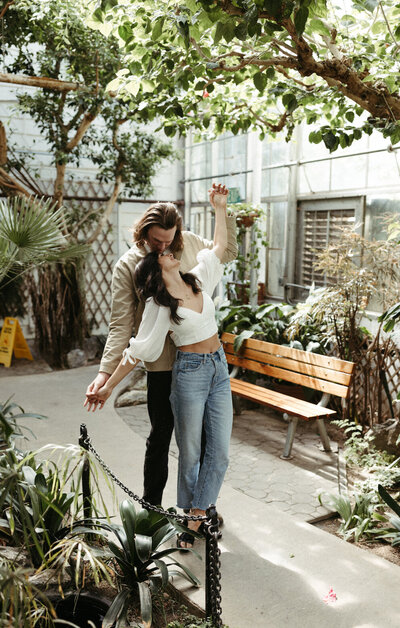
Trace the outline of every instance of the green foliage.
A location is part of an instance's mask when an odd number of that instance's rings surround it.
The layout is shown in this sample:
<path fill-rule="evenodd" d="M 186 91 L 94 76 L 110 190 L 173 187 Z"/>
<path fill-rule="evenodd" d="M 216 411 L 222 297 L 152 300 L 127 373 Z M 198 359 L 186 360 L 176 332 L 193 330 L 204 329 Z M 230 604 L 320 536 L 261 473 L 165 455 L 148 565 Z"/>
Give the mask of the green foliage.
<path fill-rule="evenodd" d="M 76 0 L 15 0 L 4 14 L 4 33 L 3 44 L 9 51 L 7 72 L 48 77 L 78 84 L 79 88 L 75 90 L 42 89 L 35 91 L 19 92 L 19 109 L 32 117 L 50 149 L 58 177 L 54 192 L 59 200 L 63 192 L 66 165 L 80 165 L 81 158 L 89 158 L 99 166 L 98 179 L 109 184 L 124 184 L 129 192 L 138 196 L 150 194 L 152 190 L 151 180 L 161 160 L 174 156 L 170 145 L 138 129 L 136 122 L 150 120 L 142 99 L 138 96 L 135 109 L 109 96 L 105 88 L 121 68 L 121 54 L 117 37 L 106 38 L 100 33 L 88 28 L 84 21 L 89 15 L 89 7 Z M 87 216 L 84 208 L 74 205 L 71 217 L 64 206 L 65 224 L 77 238 L 83 231 L 87 239 L 88 228 L 101 219 L 104 208 L 94 216 Z M 19 157 L 9 155 L 8 168 L 20 169 L 26 167 Z M 93 121 L 98 121 L 97 130 L 93 129 Z M 81 231 L 74 233 L 78 222 Z"/>
<path fill-rule="evenodd" d="M 356 494 L 353 502 L 348 496 L 338 495 L 329 495 L 324 497 L 320 494 L 319 499 L 320 503 L 336 510 L 340 514 L 341 522 L 338 531 L 346 541 L 354 540 L 356 543 L 362 537 L 370 538 L 379 532 L 376 527 L 376 500 L 372 495 L 360 494 Z"/>
<path fill-rule="evenodd" d="M 326 278 L 326 287 L 312 292 L 305 308 L 299 311 L 299 316 L 295 322 L 299 324 L 310 316 L 316 323 L 321 325 L 321 332 L 327 344 L 334 348 L 335 354 L 342 359 L 356 363 L 356 376 L 353 381 L 360 377 L 363 385 L 363 401 L 357 401 L 355 385 L 347 409 L 349 417 L 356 418 L 360 424 L 367 426 L 383 420 L 383 400 L 386 394 L 381 373 L 386 370 L 391 348 L 391 339 L 382 335 L 382 321 L 372 335 L 362 324 L 364 316 L 369 318 L 368 309 L 386 308 L 400 299 L 400 246 L 396 239 L 366 240 L 356 229 L 343 229 L 340 237 L 324 249 L 315 251 L 315 269 Z"/>
<path fill-rule="evenodd" d="M 32 570 L 20 567 L 11 561 L 7 561 L 0 557 L 0 625 L 12 628 L 33 628 L 36 626 L 53 626 L 53 620 L 56 616 L 54 609 L 51 603 L 39 588 L 29 582 L 29 576 L 33 575 Z"/>
<path fill-rule="evenodd" d="M 295 330 L 291 322 L 296 313 L 296 307 L 282 303 L 278 304 L 263 304 L 255 307 L 247 304 L 236 305 L 227 301 L 222 303 L 217 308 L 216 315 L 220 334 L 227 332 L 238 335 L 235 344 L 235 351 L 239 349 L 244 340 L 251 337 L 270 342 L 316 353 L 325 353 L 326 349 L 317 324 L 313 321 L 308 321 L 296 326 Z"/>
<path fill-rule="evenodd" d="M 251 203 L 237 203 L 228 206 L 229 213 L 235 216 L 238 228 L 237 232 L 238 254 L 235 260 L 226 266 L 224 272 L 227 276 L 233 271 L 235 279 L 244 289 L 245 294 L 242 294 L 234 300 L 235 305 L 242 302 L 245 295 L 248 301 L 250 297 L 249 281 L 252 272 L 256 272 L 261 266 L 260 255 L 262 248 L 267 246 L 263 228 L 260 223 L 265 214 L 263 209 Z"/>
<path fill-rule="evenodd" d="M 135 99 L 149 89 L 154 97 L 149 104 L 148 115 L 155 116 L 161 112 L 164 117 L 164 129 L 169 136 L 194 126 L 201 134 L 206 126 L 210 135 L 228 131 L 235 133 L 255 129 L 263 136 L 285 128 L 289 139 L 295 125 L 302 120 L 314 125 L 323 120 L 320 129 L 312 131 L 311 141 L 322 142 L 331 151 L 350 146 L 352 142 L 377 129 L 394 144 L 400 141 L 400 115 L 399 78 L 393 67 L 393 59 L 398 53 L 399 8 L 395 0 L 355 2 L 351 5 L 330 7 L 324 1 L 306 2 L 299 0 L 289 2 L 252 0 L 242 2 L 178 1 L 172 6 L 168 0 L 130 0 L 123 3 L 99 1 L 90 23 L 93 28 L 119 38 L 123 51 L 123 69 L 110 84 L 109 89 L 117 90 L 121 99 L 136 106 Z"/>
<path fill-rule="evenodd" d="M 382 485 L 378 485 L 378 491 L 380 496 L 385 503 L 392 509 L 395 514 L 389 514 L 389 516 L 381 515 L 380 520 L 381 522 L 385 522 L 391 524 L 388 526 L 382 526 L 381 533 L 377 538 L 390 542 L 392 546 L 400 546 L 400 505 L 385 489 Z"/>
<path fill-rule="evenodd" d="M 82 244 L 70 244 L 63 234 L 63 208 L 56 210 L 52 201 L 23 197 L 15 197 L 6 201 L 0 201 L 0 281 L 9 276 L 19 275 L 42 264 L 74 259 L 84 256 L 89 252 L 89 248 Z"/>
<path fill-rule="evenodd" d="M 0 402 L 0 441 L 2 448 L 7 447 L 12 447 L 16 438 L 26 438 L 23 431 L 27 430 L 32 435 L 34 434 L 30 429 L 23 425 L 20 425 L 20 420 L 31 419 L 46 419 L 43 415 L 25 412 L 22 407 L 16 404 L 9 399 L 4 402 Z"/>
<path fill-rule="evenodd" d="M 104 628 L 110 628 L 116 621 L 120 626 L 125 625 L 128 608 L 133 596 L 139 592 L 142 619 L 145 626 L 150 626 L 152 621 L 152 591 L 166 586 L 171 576 L 179 574 L 188 580 L 193 586 L 199 586 L 199 581 L 186 566 L 171 558 L 172 554 L 180 550 L 176 547 L 171 547 L 161 550 L 161 546 L 174 537 L 180 527 L 172 524 L 169 520 L 156 512 L 144 510 L 136 511 L 133 503 L 125 499 L 120 505 L 120 513 L 122 525 L 100 523 L 99 527 L 115 535 L 117 542 L 109 540 L 108 545 L 110 551 L 119 568 L 117 576 L 119 581 L 120 591 L 114 600 L 105 617 L 103 623 Z M 89 528 L 86 532 L 94 532 Z"/>
<path fill-rule="evenodd" d="M 377 449 L 373 443 L 373 435 L 371 430 L 365 430 L 361 425 L 349 420 L 344 419 L 333 421 L 333 423 L 343 430 L 346 437 L 344 453 L 347 464 L 352 467 L 359 468 L 363 470 L 364 479 L 355 482 L 354 487 L 356 491 L 366 494 L 375 494 L 378 489 L 378 485 L 382 484 L 386 487 L 390 487 L 400 482 L 400 473 L 399 458 Z"/>

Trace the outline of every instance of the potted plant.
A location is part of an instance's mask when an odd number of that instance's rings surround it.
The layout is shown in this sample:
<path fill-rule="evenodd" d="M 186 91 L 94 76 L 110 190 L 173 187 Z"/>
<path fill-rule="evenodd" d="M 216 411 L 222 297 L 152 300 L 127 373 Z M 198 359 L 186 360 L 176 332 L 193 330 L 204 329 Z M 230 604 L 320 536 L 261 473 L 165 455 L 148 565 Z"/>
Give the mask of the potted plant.
<path fill-rule="evenodd" d="M 238 243 L 238 254 L 236 259 L 226 266 L 226 274 L 234 273 L 233 280 L 228 281 L 228 298 L 234 303 L 261 303 L 265 300 L 265 284 L 257 282 L 256 274 L 261 266 L 262 251 L 267 245 L 264 228 L 259 219 L 265 216 L 264 210 L 258 206 L 251 203 L 236 203 L 228 206 L 229 213 L 235 216 L 238 229 L 237 239 Z"/>
<path fill-rule="evenodd" d="M 246 229 L 250 228 L 255 223 L 256 219 L 263 215 L 263 209 L 251 203 L 237 203 L 229 205 L 228 209 L 232 215 L 236 216 L 236 222 L 239 227 L 243 227 Z"/>

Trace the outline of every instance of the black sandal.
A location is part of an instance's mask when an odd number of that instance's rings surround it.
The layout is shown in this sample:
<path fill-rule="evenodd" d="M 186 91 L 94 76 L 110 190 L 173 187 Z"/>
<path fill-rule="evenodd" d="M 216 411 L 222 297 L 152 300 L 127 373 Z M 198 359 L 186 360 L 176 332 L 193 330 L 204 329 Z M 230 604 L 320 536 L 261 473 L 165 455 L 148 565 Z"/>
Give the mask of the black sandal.
<path fill-rule="evenodd" d="M 185 551 L 192 548 L 194 544 L 195 538 L 193 535 L 188 532 L 183 532 L 177 536 L 176 544 L 178 548 L 182 551 Z M 182 543 L 186 543 L 191 545 L 191 547 L 186 547 L 182 545 Z"/>

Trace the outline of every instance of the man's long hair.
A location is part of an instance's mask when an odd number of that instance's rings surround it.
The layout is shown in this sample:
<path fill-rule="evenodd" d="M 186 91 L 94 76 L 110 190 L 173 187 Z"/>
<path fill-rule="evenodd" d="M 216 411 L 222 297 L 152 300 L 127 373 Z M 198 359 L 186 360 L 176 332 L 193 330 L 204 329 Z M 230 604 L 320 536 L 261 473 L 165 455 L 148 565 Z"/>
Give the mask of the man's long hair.
<path fill-rule="evenodd" d="M 170 202 L 158 202 L 149 207 L 135 225 L 133 233 L 133 240 L 138 246 L 143 248 L 146 240 L 149 228 L 153 226 L 157 226 L 163 229 L 168 230 L 176 226 L 176 232 L 172 243 L 168 248 L 173 254 L 183 248 L 182 227 L 182 218 L 176 206 Z"/>
<path fill-rule="evenodd" d="M 137 264 L 134 277 L 139 293 L 144 300 L 152 296 L 156 304 L 170 307 L 171 319 L 178 324 L 183 320 L 176 312 L 180 304 L 180 300 L 175 298 L 167 291 L 162 274 L 162 270 L 158 260 L 159 256 L 158 252 L 155 251 L 148 254 Z M 180 274 L 185 283 L 190 286 L 195 294 L 201 291 L 197 278 L 191 273 Z"/>

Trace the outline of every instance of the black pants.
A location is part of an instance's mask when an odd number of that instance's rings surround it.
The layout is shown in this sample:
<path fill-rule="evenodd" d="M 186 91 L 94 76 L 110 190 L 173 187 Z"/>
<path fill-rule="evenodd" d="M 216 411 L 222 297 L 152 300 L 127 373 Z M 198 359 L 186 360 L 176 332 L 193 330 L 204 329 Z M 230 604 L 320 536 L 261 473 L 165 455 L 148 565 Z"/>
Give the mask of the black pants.
<path fill-rule="evenodd" d="M 144 499 L 154 505 L 160 505 L 162 501 L 162 496 L 168 477 L 168 453 L 174 425 L 174 419 L 169 400 L 171 389 L 172 371 L 167 371 L 147 372 L 147 398 L 148 410 L 151 426 L 151 430 L 146 442 L 146 448 L 144 466 Z"/>
<path fill-rule="evenodd" d="M 168 478 L 168 453 L 174 425 L 174 419 L 169 399 L 171 391 L 172 371 L 151 372 L 147 371 L 147 402 L 151 428 L 149 436 L 146 441 L 146 448 L 144 464 L 144 488 L 143 499 L 154 505 L 161 505 L 163 492 Z M 200 465 L 204 454 L 204 432 L 202 438 L 202 452 Z"/>

